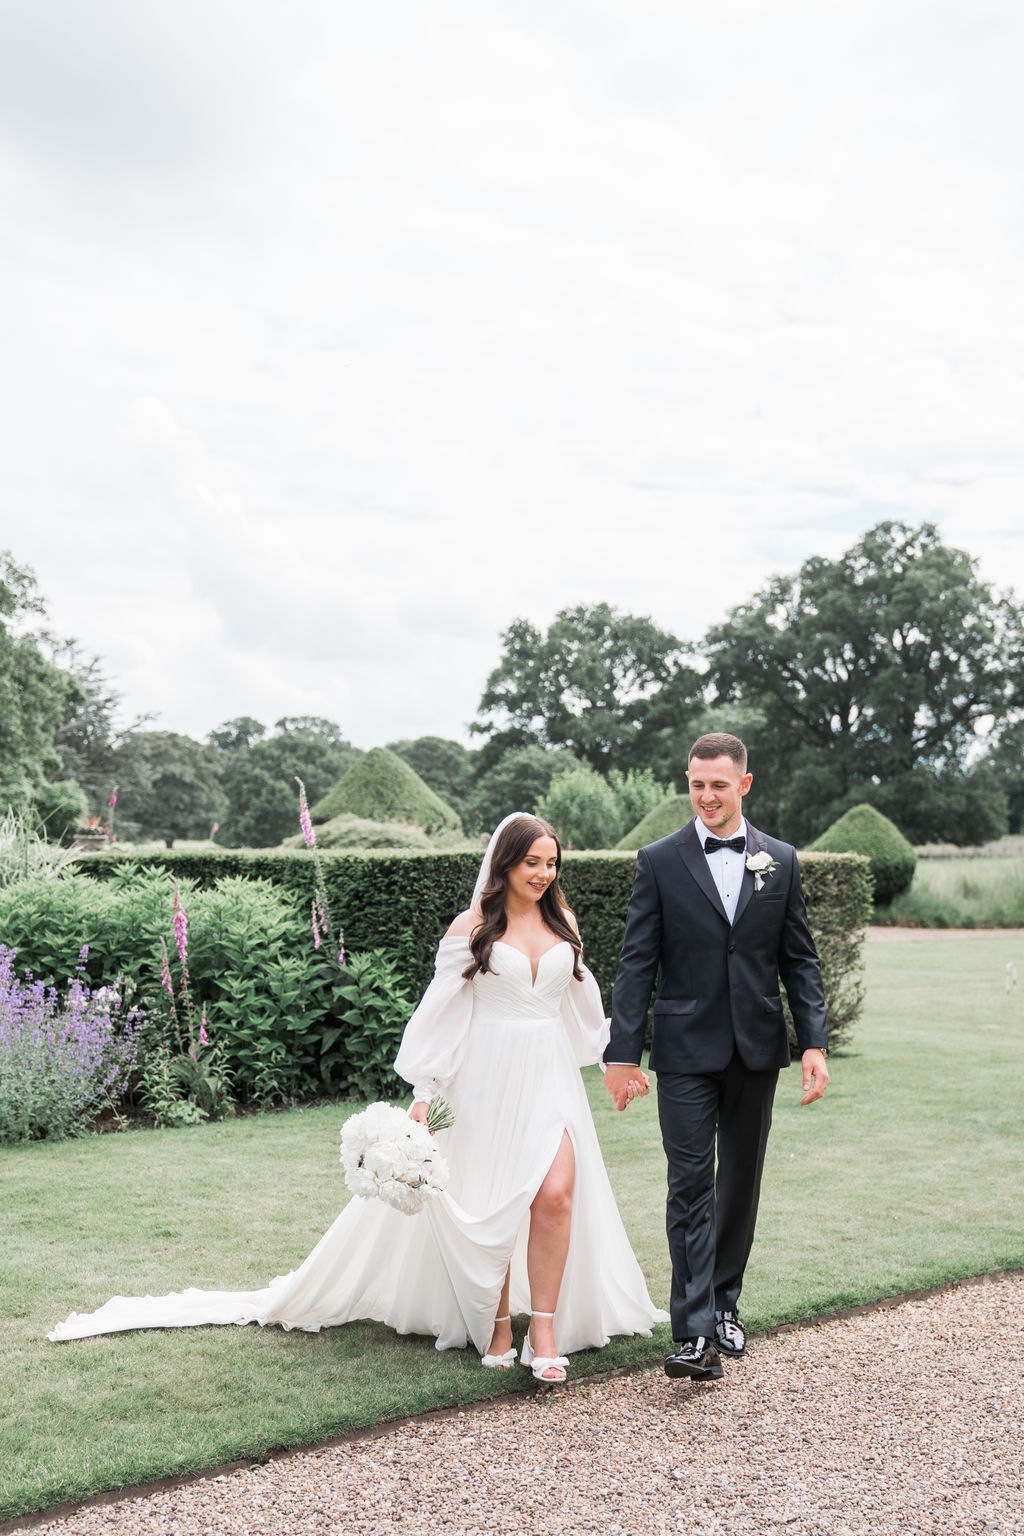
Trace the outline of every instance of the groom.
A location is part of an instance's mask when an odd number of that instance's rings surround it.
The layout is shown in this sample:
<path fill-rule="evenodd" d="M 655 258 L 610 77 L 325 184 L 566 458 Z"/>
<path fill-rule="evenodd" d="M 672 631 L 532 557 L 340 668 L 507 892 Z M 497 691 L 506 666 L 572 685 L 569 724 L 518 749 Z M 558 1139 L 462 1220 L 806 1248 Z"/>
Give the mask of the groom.
<path fill-rule="evenodd" d="M 664 1361 L 667 1375 L 705 1380 L 722 1377 L 720 1354 L 740 1356 L 746 1343 L 736 1307 L 754 1234 L 762 1168 L 779 1069 L 791 1062 L 778 979 L 784 983 L 802 1055 L 804 1105 L 822 1097 L 828 1080 L 826 1014 L 819 961 L 808 924 L 794 849 L 746 824 L 741 807 L 752 781 L 742 741 L 717 732 L 700 738 L 690 751 L 687 775 L 696 818 L 680 831 L 640 850 L 615 987 L 605 1082 L 620 1111 L 647 1085 L 639 1066 L 652 990 L 657 983 L 650 1065 L 658 1074 L 659 1117 L 668 1165 L 667 1229 L 672 1265 L 671 1316 L 676 1350 Z"/>

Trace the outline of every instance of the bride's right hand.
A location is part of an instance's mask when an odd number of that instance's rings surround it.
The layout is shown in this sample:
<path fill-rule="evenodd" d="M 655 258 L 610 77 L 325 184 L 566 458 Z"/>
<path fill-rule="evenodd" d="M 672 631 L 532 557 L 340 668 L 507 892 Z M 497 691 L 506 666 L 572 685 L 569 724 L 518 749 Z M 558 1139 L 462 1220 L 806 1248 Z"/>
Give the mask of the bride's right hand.
<path fill-rule="evenodd" d="M 424 1101 L 415 1101 L 410 1108 L 408 1112 L 410 1118 L 422 1124 L 426 1125 L 428 1116 L 428 1104 Z"/>

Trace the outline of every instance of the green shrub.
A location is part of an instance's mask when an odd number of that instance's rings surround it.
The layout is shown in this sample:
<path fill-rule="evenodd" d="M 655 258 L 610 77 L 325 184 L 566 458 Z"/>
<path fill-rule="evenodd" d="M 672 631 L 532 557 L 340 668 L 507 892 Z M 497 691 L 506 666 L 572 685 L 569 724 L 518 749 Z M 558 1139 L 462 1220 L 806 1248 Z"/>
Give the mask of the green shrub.
<path fill-rule="evenodd" d="M 616 847 L 620 850 L 636 851 L 680 829 L 694 817 L 693 807 L 688 796 L 673 795 L 665 799 L 645 815 L 642 820 L 617 842 Z"/>
<path fill-rule="evenodd" d="M 910 888 L 916 865 L 916 855 L 912 846 L 895 825 L 871 805 L 861 804 L 850 809 L 810 845 L 813 851 L 839 853 L 858 853 L 869 859 L 874 886 L 875 901 L 880 905 L 885 905 Z"/>
<path fill-rule="evenodd" d="M 563 847 L 577 849 L 605 849 L 613 846 L 621 830 L 620 814 L 615 794 L 604 777 L 587 764 L 555 776 L 547 793 L 537 806 L 537 813 L 554 826 Z"/>
<path fill-rule="evenodd" d="M 639 824 L 648 813 L 655 809 L 668 797 L 675 795 L 675 785 L 666 786 L 659 782 L 650 768 L 640 769 L 631 769 L 624 773 L 616 768 L 607 773 L 608 782 L 616 800 L 621 828 L 631 828 Z"/>
<path fill-rule="evenodd" d="M 392 1069 L 405 1027 L 415 1004 L 402 986 L 396 962 L 381 948 L 351 956 L 336 989 L 341 1023 L 324 1039 L 328 1047 L 336 1042 L 340 1054 L 338 1086 L 351 1096 L 367 1100 L 399 1098 L 408 1092 L 408 1087 Z"/>
<path fill-rule="evenodd" d="M 429 850 L 432 846 L 431 839 L 420 827 L 405 825 L 394 821 L 384 822 L 372 821 L 347 813 L 333 817 L 316 827 L 316 839 L 319 849 L 349 849 L 358 850 L 381 849 L 414 849 Z M 299 848 L 305 846 L 301 832 L 284 839 L 282 847 Z"/>
<path fill-rule="evenodd" d="M 408 764 L 385 748 L 375 748 L 363 756 L 310 811 L 314 824 L 320 824 L 345 813 L 380 823 L 395 821 L 414 824 L 428 832 L 444 830 L 461 831 L 461 824 L 456 813 L 425 784 Z"/>

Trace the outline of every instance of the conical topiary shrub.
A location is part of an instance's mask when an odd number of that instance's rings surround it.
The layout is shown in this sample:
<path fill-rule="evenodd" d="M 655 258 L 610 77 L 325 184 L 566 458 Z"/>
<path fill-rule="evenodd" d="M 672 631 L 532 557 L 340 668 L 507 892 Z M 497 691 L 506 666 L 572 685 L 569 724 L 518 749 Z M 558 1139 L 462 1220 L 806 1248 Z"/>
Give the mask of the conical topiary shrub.
<path fill-rule="evenodd" d="M 635 851 L 680 829 L 694 817 L 693 805 L 688 796 L 670 796 L 646 814 L 638 824 L 615 844 L 618 850 Z"/>
<path fill-rule="evenodd" d="M 359 759 L 328 793 L 310 809 L 311 820 L 318 825 L 340 815 L 347 814 L 375 822 L 397 821 L 416 825 L 428 832 L 444 830 L 462 831 L 458 815 L 402 760 L 385 748 L 374 748 Z"/>
<path fill-rule="evenodd" d="M 876 904 L 886 905 L 911 886 L 916 866 L 916 855 L 912 846 L 895 825 L 874 807 L 868 804 L 860 804 L 851 808 L 810 845 L 810 850 L 836 853 L 853 852 L 869 858 Z"/>

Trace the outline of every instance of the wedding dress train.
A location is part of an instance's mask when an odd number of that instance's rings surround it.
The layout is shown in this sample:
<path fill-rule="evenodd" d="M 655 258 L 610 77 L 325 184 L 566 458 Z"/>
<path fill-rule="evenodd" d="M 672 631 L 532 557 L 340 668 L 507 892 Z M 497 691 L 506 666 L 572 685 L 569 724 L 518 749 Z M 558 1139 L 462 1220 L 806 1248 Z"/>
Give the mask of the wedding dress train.
<path fill-rule="evenodd" d="M 441 1090 L 456 1114 L 452 1129 L 438 1133 L 451 1172 L 447 1189 L 411 1217 L 379 1201 L 354 1197 L 299 1268 L 254 1292 L 188 1290 L 162 1297 L 115 1297 L 90 1315 L 73 1314 L 47 1336 L 58 1341 L 123 1330 L 257 1322 L 313 1331 L 358 1319 L 378 1320 L 400 1333 L 433 1335 L 438 1349 L 473 1345 L 483 1354 L 489 1343 L 504 1276 L 511 1260 L 511 1312 L 530 1312 L 525 1256 L 530 1206 L 567 1131 L 576 1156 L 570 1244 L 554 1322 L 560 1353 L 605 1345 L 613 1334 L 649 1334 L 653 1323 L 668 1317 L 652 1303 L 620 1218 L 602 1158 L 579 1067 L 599 1058 L 608 1034 L 599 991 L 589 971 L 574 979 L 572 947 L 560 941 L 540 957 L 535 978 L 528 956 L 502 940 L 494 943 L 490 970 L 466 982 L 461 975 L 472 959 L 468 939 L 442 939 L 434 979 L 406 1029 L 395 1067 L 421 1097 Z"/>

